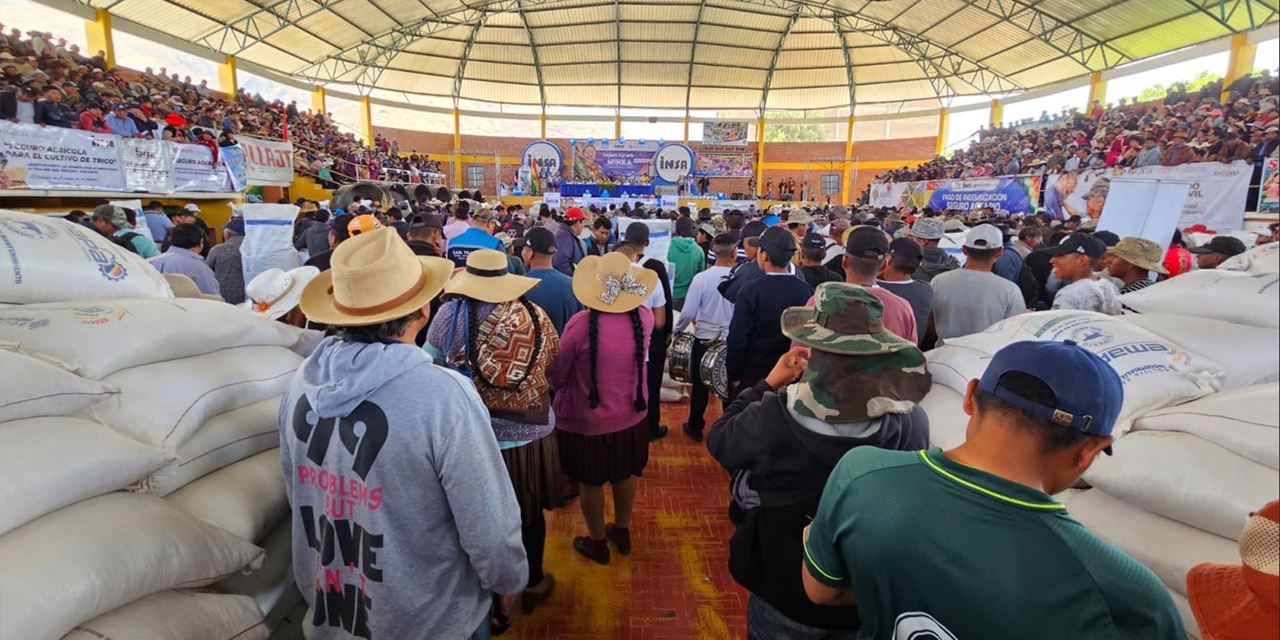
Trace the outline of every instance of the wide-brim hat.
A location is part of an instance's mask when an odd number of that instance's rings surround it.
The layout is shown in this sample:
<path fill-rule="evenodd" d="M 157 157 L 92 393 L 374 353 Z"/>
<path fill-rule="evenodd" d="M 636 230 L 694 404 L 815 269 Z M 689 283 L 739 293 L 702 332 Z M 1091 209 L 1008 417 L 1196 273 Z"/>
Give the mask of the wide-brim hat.
<path fill-rule="evenodd" d="M 883 303 L 871 292 L 860 286 L 846 283 L 829 282 L 819 285 L 814 294 L 813 306 L 791 307 L 784 311 L 781 320 L 782 333 L 795 341 L 825 352 L 847 355 L 873 355 L 894 353 L 909 348 L 915 348 L 914 344 L 887 331 L 884 327 L 883 317 L 884 313 Z"/>
<path fill-rule="evenodd" d="M 491 249 L 473 250 L 467 257 L 466 266 L 451 278 L 444 288 L 444 296 L 464 296 L 488 303 L 500 303 L 518 299 L 540 283 L 539 279 L 516 275 L 509 272 L 507 255 L 503 252 Z"/>
<path fill-rule="evenodd" d="M 200 298 L 222 302 L 224 300 L 218 295 L 202 293 L 194 281 L 187 275 L 175 273 L 163 274 L 165 279 L 176 298 Z"/>
<path fill-rule="evenodd" d="M 1164 251 L 1152 241 L 1136 242 L 1134 240 L 1144 240 L 1139 238 L 1124 238 L 1117 244 L 1108 248 L 1107 252 L 1137 267 L 1163 275 L 1168 275 L 1168 271 L 1162 264 Z"/>
<path fill-rule="evenodd" d="M 1205 640 L 1229 640 L 1275 637 L 1280 618 L 1280 559 L 1277 555 L 1277 537 L 1280 532 L 1280 503 L 1272 501 L 1250 516 L 1240 536 L 1239 545 L 1242 563 L 1238 565 L 1208 563 L 1195 566 L 1187 574 L 1187 598 Z"/>
<path fill-rule="evenodd" d="M 416 256 L 394 230 L 384 228 L 355 236 L 339 245 L 331 255 L 331 268 L 313 279 L 304 290 L 300 302 L 301 308 L 311 321 L 336 326 L 364 326 L 377 324 L 406 316 L 424 307 L 441 292 L 453 269 L 452 261 L 442 258 Z"/>
<path fill-rule="evenodd" d="M 280 318 L 298 305 L 307 285 L 322 272 L 315 266 L 303 266 L 287 271 L 277 268 L 269 269 L 255 276 L 245 288 L 246 301 L 239 305 L 253 314 L 271 320 Z"/>
<path fill-rule="evenodd" d="M 585 306 L 593 310 L 610 313 L 626 313 L 642 305 L 658 283 L 657 273 L 633 264 L 624 254 L 612 252 L 602 256 L 587 256 L 579 262 L 573 275 L 572 286 L 576 298 Z"/>

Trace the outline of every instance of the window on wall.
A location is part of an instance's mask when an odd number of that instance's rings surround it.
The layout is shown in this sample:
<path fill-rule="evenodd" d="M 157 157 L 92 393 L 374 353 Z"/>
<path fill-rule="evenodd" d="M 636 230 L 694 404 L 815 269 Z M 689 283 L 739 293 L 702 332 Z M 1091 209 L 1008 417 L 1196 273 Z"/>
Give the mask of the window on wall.
<path fill-rule="evenodd" d="M 486 179 L 485 165 L 469 165 L 466 167 L 467 183 L 468 188 L 485 187 Z"/>
<path fill-rule="evenodd" d="M 835 195 L 840 193 L 840 186 L 841 174 L 830 173 L 821 175 L 821 193 L 825 196 Z"/>

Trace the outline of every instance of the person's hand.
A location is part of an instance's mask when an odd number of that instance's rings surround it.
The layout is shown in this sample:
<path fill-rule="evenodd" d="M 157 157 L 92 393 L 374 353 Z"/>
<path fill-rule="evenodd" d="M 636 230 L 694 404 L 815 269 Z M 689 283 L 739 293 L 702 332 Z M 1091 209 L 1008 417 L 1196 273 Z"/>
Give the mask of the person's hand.
<path fill-rule="evenodd" d="M 777 389 L 785 386 L 797 380 L 807 368 L 807 363 L 811 353 L 811 348 L 798 346 L 791 349 L 780 358 L 765 380 L 772 388 Z"/>

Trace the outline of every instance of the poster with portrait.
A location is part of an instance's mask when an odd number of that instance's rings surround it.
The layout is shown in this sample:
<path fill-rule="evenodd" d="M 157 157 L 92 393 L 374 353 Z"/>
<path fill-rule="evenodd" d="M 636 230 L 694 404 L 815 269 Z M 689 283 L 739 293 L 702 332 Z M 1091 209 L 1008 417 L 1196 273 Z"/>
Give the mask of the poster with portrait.
<path fill-rule="evenodd" d="M 1280 212 L 1280 157 L 1273 157 L 1264 158 L 1259 192 L 1256 210 L 1259 212 L 1276 213 Z"/>
<path fill-rule="evenodd" d="M 695 176 L 742 178 L 748 178 L 754 175 L 755 155 L 746 153 L 717 153 L 699 152 L 696 156 Z"/>
<path fill-rule="evenodd" d="M 1138 168 L 1120 168 L 1094 169 L 1050 175 L 1046 178 L 1045 210 L 1054 217 L 1065 218 L 1075 215 L 1096 218 L 1100 216 L 1108 196 L 1111 181 L 1118 177 L 1186 182 L 1190 185 L 1188 197 L 1183 207 L 1178 227 L 1184 229 L 1199 224 L 1218 233 L 1242 229 L 1252 165 L 1242 161 L 1236 161 L 1229 164 L 1218 162 L 1203 162 L 1172 166 L 1153 166 Z"/>

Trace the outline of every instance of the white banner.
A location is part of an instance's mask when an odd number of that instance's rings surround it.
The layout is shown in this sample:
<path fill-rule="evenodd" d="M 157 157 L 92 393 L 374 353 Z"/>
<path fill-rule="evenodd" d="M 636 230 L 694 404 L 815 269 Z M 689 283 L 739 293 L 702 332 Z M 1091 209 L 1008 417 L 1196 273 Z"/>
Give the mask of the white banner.
<path fill-rule="evenodd" d="M 229 175 L 220 164 L 213 163 L 213 151 L 203 145 L 170 143 L 170 152 L 172 160 L 173 189 L 177 192 L 224 192 L 231 191 Z"/>
<path fill-rule="evenodd" d="M 670 194 L 665 194 L 660 197 L 660 206 L 665 211 L 671 211 L 679 209 L 679 199 L 678 195 Z"/>
<path fill-rule="evenodd" d="M 242 265 L 244 280 L 247 284 L 260 273 L 271 268 L 278 268 L 287 271 L 299 266 L 297 253 L 292 244 L 293 224 L 299 208 L 291 204 L 246 203 L 239 207 L 245 220 L 245 239 L 241 246 Z"/>
<path fill-rule="evenodd" d="M 1202 225 L 1218 233 L 1242 229 L 1249 183 L 1253 166 L 1243 161 L 1236 161 L 1230 164 L 1215 162 L 1193 163 L 1170 167 L 1154 166 L 1132 169 L 1101 169 L 1051 175 L 1046 178 L 1045 208 L 1052 215 L 1059 217 L 1078 215 L 1097 218 L 1101 213 L 1108 194 L 1111 179 L 1121 176 L 1127 178 L 1164 180 L 1186 182 L 1191 185 L 1178 225 L 1181 230 L 1196 225 Z"/>
<path fill-rule="evenodd" d="M 170 193 L 173 189 L 169 155 L 164 141 L 132 138 L 119 138 L 121 149 L 121 156 L 125 172 L 126 191 L 161 194 Z"/>
<path fill-rule="evenodd" d="M 870 206 L 880 208 L 880 207 L 898 209 L 905 205 L 905 199 L 909 182 L 900 182 L 898 183 L 872 183 L 869 202 Z"/>
<path fill-rule="evenodd" d="M 290 186 L 293 181 L 293 147 L 291 143 L 264 139 L 241 135 L 237 137 L 240 146 L 243 150 L 248 184 L 255 186 Z"/>
<path fill-rule="evenodd" d="M 60 128 L 0 121 L 0 189 L 30 189 L 123 191 L 125 187 L 125 175 L 118 136 Z"/>
<path fill-rule="evenodd" d="M 543 202 L 551 209 L 559 211 L 561 206 L 561 194 L 558 192 L 545 192 L 543 195 Z"/>

